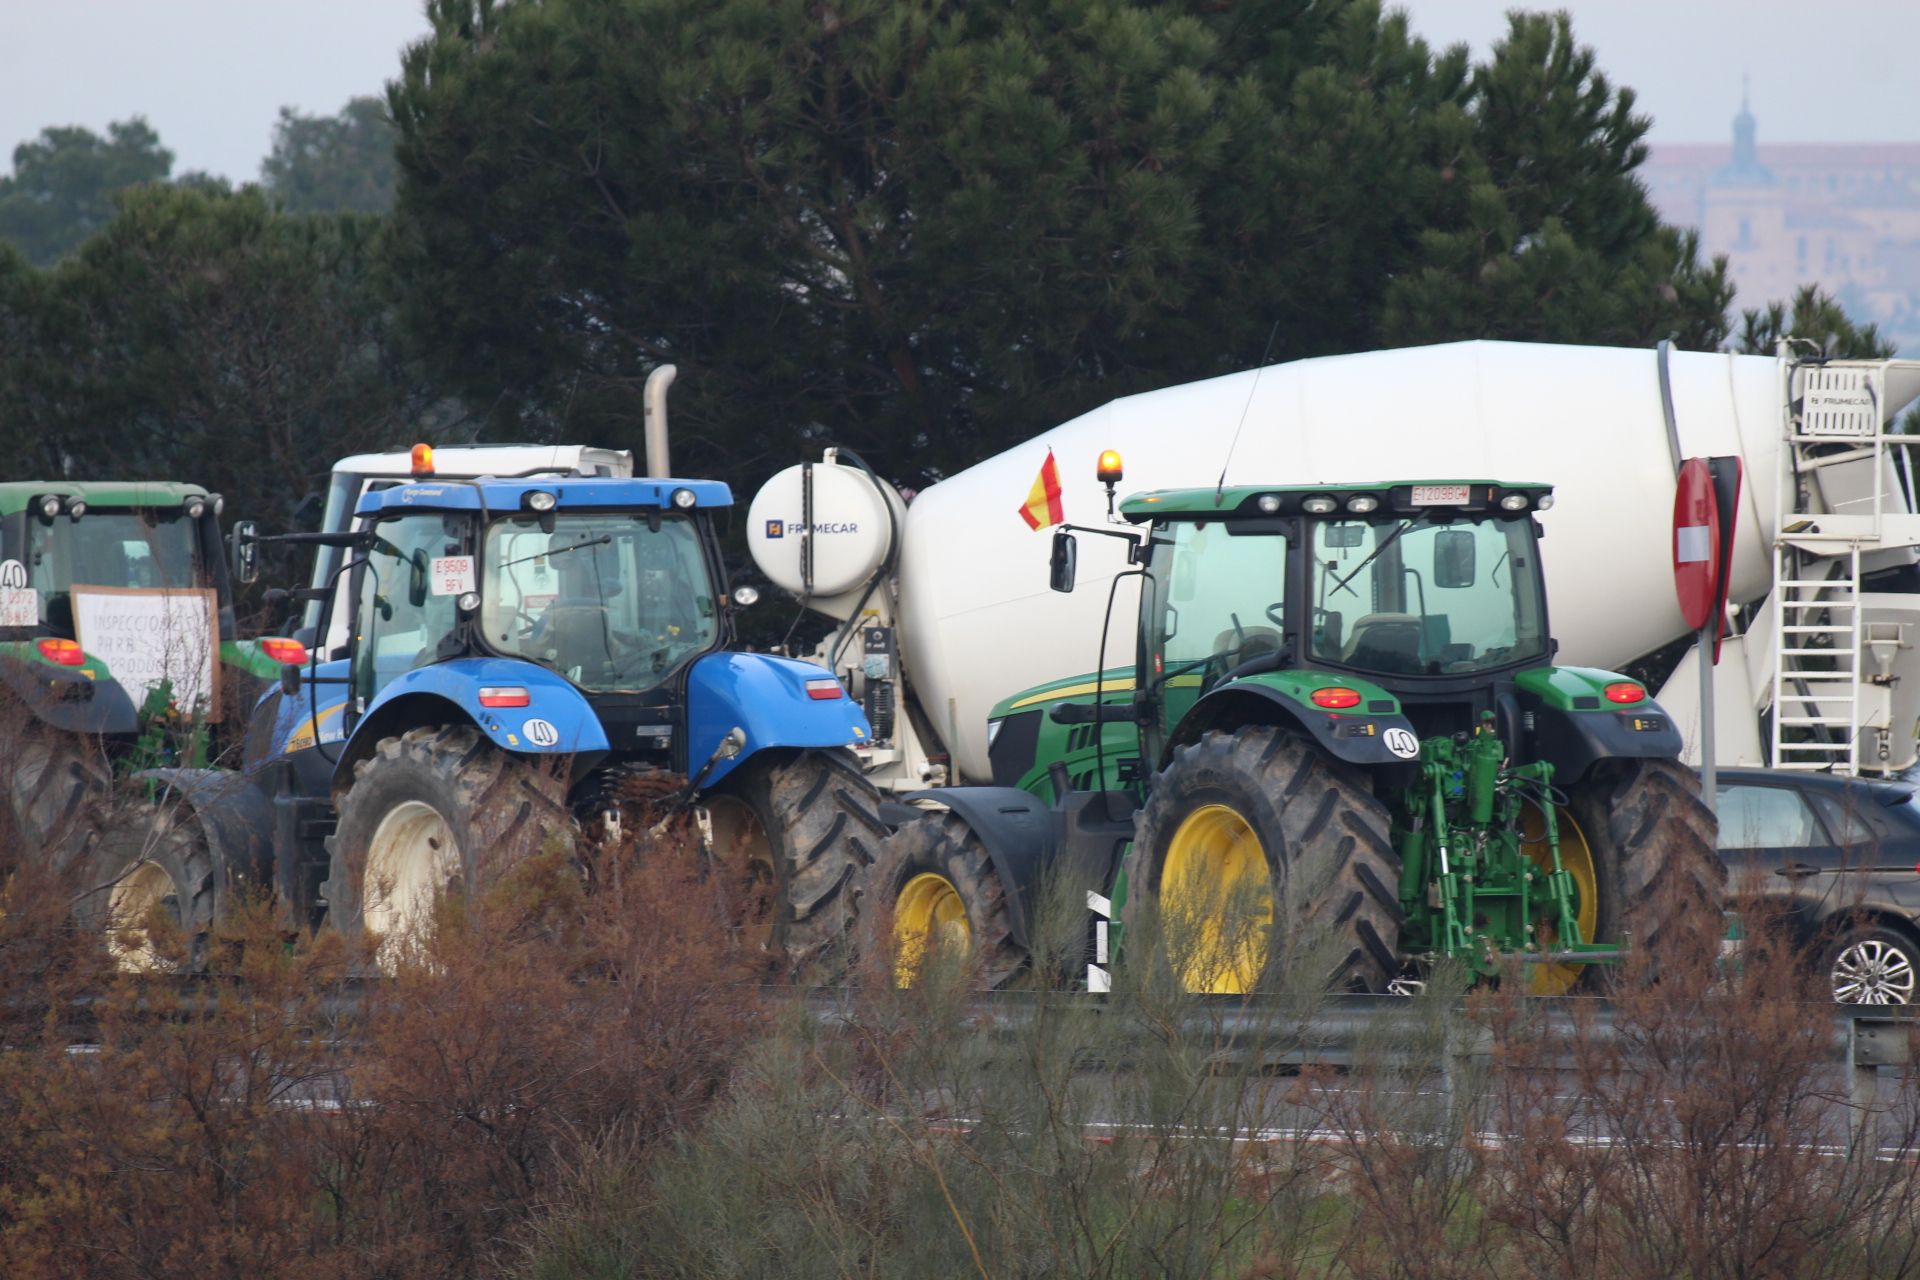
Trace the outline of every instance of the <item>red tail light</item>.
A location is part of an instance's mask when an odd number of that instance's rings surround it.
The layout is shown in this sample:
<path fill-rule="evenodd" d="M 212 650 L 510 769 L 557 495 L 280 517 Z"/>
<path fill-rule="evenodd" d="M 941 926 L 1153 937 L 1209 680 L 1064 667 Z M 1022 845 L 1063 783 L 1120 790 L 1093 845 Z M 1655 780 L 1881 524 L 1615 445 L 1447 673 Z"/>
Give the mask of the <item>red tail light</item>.
<path fill-rule="evenodd" d="M 1311 702 L 1317 706 L 1329 709 L 1341 709 L 1354 707 L 1360 704 L 1361 696 L 1359 692 L 1350 688 L 1334 686 L 1315 690 L 1310 696 Z"/>
<path fill-rule="evenodd" d="M 1616 682 L 1606 685 L 1603 691 L 1605 697 L 1608 701 L 1619 704 L 1630 704 L 1642 701 L 1647 697 L 1644 688 L 1637 683 L 1629 682 Z"/>
<path fill-rule="evenodd" d="M 530 705 L 530 693 L 525 687 L 482 687 L 478 692 L 478 702 L 485 707 L 524 707 Z"/>
<path fill-rule="evenodd" d="M 844 689 L 838 680 L 833 678 L 817 678 L 806 680 L 805 685 L 809 698 L 816 700 L 835 700 L 844 696 Z"/>
<path fill-rule="evenodd" d="M 37 641 L 37 649 L 44 660 L 60 665 L 77 667 L 83 665 L 85 657 L 82 647 L 75 641 L 52 638 L 45 638 Z"/>
<path fill-rule="evenodd" d="M 263 638 L 260 642 L 261 649 L 270 658 L 285 665 L 304 665 L 309 661 L 309 655 L 305 645 L 296 639 L 277 638 Z"/>

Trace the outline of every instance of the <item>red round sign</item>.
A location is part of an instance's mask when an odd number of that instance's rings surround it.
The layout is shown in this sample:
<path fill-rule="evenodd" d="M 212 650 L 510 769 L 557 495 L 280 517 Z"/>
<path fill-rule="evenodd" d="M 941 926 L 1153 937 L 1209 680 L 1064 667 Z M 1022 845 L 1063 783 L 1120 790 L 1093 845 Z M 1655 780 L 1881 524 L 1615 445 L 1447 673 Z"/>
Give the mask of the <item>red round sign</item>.
<path fill-rule="evenodd" d="M 1704 626 L 1714 613 L 1718 596 L 1720 537 L 1717 500 L 1709 464 L 1703 457 L 1685 460 L 1680 469 L 1674 507 L 1673 559 L 1677 599 L 1688 628 L 1696 630 Z"/>

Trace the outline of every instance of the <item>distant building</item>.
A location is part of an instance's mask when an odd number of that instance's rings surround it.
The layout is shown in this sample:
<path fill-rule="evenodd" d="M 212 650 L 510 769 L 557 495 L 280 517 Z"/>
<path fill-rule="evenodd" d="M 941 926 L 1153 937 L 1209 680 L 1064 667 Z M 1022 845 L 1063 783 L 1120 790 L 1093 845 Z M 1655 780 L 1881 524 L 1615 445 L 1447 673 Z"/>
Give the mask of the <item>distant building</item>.
<path fill-rule="evenodd" d="M 1920 354 L 1920 144 L 1757 144 L 1755 118 L 1745 100 L 1733 123 L 1733 146 L 1653 144 L 1639 173 L 1664 221 L 1700 230 L 1704 256 L 1725 255 L 1738 290 L 1734 312 L 1790 299 L 1797 286 L 1815 282 L 1839 298 L 1854 319 L 1874 322 L 1908 354 Z"/>

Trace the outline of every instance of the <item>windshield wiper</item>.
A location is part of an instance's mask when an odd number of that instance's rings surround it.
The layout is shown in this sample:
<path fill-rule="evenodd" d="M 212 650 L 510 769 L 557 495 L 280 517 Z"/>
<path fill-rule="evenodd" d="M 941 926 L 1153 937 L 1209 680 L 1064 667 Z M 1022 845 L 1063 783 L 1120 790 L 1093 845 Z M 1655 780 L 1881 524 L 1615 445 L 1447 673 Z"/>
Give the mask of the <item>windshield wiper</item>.
<path fill-rule="evenodd" d="M 504 569 L 522 563 L 543 558 L 548 558 L 587 547 L 612 543 L 612 535 L 603 535 L 597 538 L 587 540 L 557 549 L 551 549 L 539 553 L 535 553 L 498 564 L 495 569 Z"/>
<path fill-rule="evenodd" d="M 1332 591 L 1344 589 L 1357 596 L 1347 584 L 1407 532 L 1427 522 L 1421 517 L 1402 525 L 1388 538 L 1382 542 L 1346 576 L 1333 584 Z"/>

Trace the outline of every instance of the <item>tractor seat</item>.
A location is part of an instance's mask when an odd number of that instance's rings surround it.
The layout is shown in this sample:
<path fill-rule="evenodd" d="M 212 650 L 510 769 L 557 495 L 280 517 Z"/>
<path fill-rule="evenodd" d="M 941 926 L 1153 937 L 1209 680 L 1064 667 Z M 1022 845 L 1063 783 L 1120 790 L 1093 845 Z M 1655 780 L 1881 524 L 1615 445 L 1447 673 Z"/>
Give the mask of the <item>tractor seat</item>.
<path fill-rule="evenodd" d="M 1225 669 L 1231 669 L 1258 656 L 1279 651 L 1282 646 L 1282 638 L 1279 631 L 1270 627 L 1259 626 L 1246 628 L 1239 632 L 1230 629 L 1222 632 L 1216 638 L 1212 652 Z"/>
<path fill-rule="evenodd" d="M 1422 668 L 1421 625 L 1417 616 L 1401 613 L 1382 613 L 1363 616 L 1353 626 L 1345 658 L 1352 665 L 1384 671 L 1417 672 Z"/>

